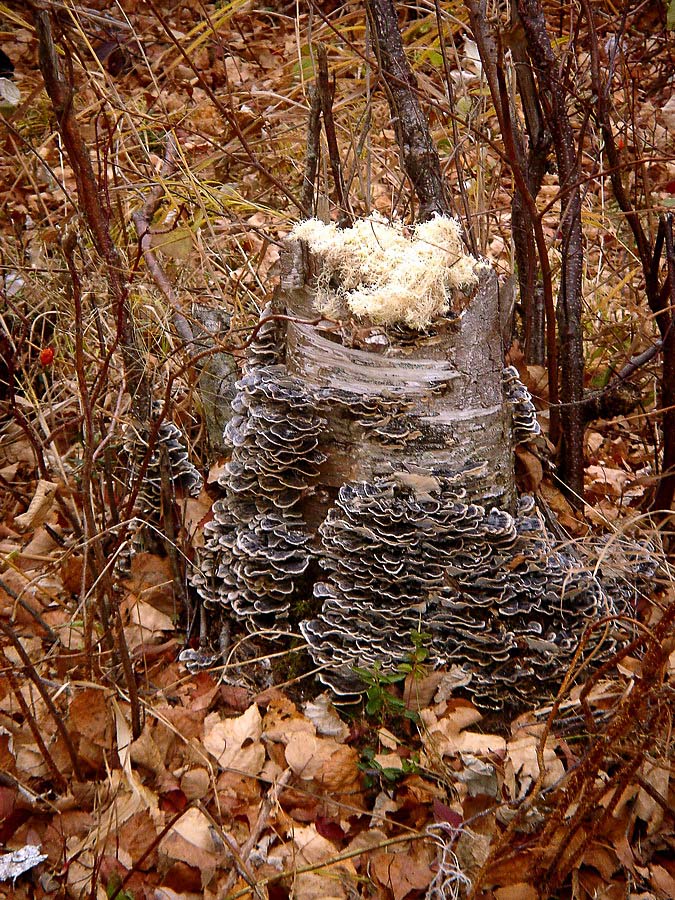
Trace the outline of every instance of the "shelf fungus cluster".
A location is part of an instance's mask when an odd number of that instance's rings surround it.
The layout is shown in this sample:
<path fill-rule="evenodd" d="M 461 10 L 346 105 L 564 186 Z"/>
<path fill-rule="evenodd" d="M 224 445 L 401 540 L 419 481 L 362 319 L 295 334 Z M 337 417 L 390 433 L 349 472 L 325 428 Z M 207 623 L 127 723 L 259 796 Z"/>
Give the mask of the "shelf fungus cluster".
<path fill-rule="evenodd" d="M 149 451 L 149 433 L 129 424 L 124 439 L 124 448 L 127 464 L 125 476 L 128 484 L 132 490 L 137 479 L 141 479 L 132 520 L 128 532 L 128 537 L 119 554 L 116 562 L 117 570 L 123 574 L 128 574 L 133 555 L 143 549 L 144 543 L 152 529 L 158 529 L 160 525 L 162 502 L 162 471 L 165 466 L 170 489 L 184 496 L 195 496 L 199 494 L 203 481 L 201 475 L 190 459 L 184 436 L 174 422 L 164 419 L 160 424 Z M 153 406 L 153 415 L 158 416 L 162 409 L 156 402 Z"/>
<path fill-rule="evenodd" d="M 282 260 L 281 283 L 272 308 L 266 309 L 248 351 L 226 435 L 233 451 L 220 480 L 225 495 L 215 503 L 193 582 L 208 606 L 223 606 L 253 629 L 285 629 L 288 621 L 298 622 L 323 681 L 341 696 L 352 696 L 364 688 L 354 668 L 396 668 L 413 650 L 412 633 L 423 633 L 430 664 L 458 666 L 475 701 L 487 707 L 550 695 L 567 669 L 586 625 L 614 611 L 613 602 L 589 563 L 554 539 L 531 497 L 518 497 L 514 479 L 514 446 L 540 433 L 533 404 L 515 369 L 504 368 L 498 280 L 487 266 L 465 257 L 459 270 L 455 251 L 443 282 L 442 258 L 433 280 L 447 291 L 440 317 L 430 323 L 408 314 L 400 322 L 354 314 L 348 305 L 386 265 L 374 265 L 371 246 L 358 263 L 351 247 L 348 297 L 341 283 L 339 259 L 330 255 L 331 280 L 322 277 L 327 248 L 306 243 L 307 234 L 324 234 L 315 226 L 289 242 Z M 600 659 L 613 643 L 599 627 L 587 647 Z M 321 309 L 330 318 L 317 321 L 316 284 L 321 283 Z M 405 257 L 406 248 L 398 228 L 394 249 Z M 456 272 L 468 273 L 463 284 Z"/>
<path fill-rule="evenodd" d="M 256 338 L 249 348 L 243 376 L 237 384 L 232 416 L 224 433 L 232 448 L 232 456 L 219 480 L 226 494 L 214 504 L 212 520 L 205 527 L 205 544 L 192 582 L 208 606 L 224 603 L 254 628 L 283 628 L 290 609 L 311 588 L 306 577 L 311 558 L 310 537 L 300 503 L 315 482 L 325 457 L 318 446 L 324 422 L 302 380 L 290 374 L 279 360 L 277 330 L 269 308 L 264 312 Z"/>

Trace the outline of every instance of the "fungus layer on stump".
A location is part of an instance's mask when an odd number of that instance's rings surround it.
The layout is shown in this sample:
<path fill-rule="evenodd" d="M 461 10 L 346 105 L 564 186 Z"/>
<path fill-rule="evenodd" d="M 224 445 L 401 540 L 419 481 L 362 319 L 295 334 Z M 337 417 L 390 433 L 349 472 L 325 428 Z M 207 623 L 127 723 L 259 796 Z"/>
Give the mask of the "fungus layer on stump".
<path fill-rule="evenodd" d="M 128 537 L 121 549 L 116 560 L 116 570 L 123 576 L 129 575 L 133 556 L 143 549 L 145 540 L 149 538 L 152 543 L 161 527 L 162 499 L 162 464 L 166 465 L 169 482 L 173 491 L 177 491 L 183 496 L 197 497 L 202 487 L 202 477 L 190 458 L 183 434 L 173 421 L 164 419 L 159 426 L 151 449 L 148 444 L 148 428 L 139 428 L 133 423 L 129 424 L 124 435 L 124 448 L 126 468 L 122 476 L 130 491 L 143 471 L 128 533 Z M 159 416 L 163 407 L 158 401 L 154 401 L 152 410 L 153 416 Z"/>
<path fill-rule="evenodd" d="M 282 628 L 293 608 L 313 594 L 316 614 L 299 623 L 322 680 L 338 694 L 350 697 L 364 688 L 353 668 L 396 668 L 413 649 L 412 632 L 424 632 L 431 664 L 461 666 L 475 701 L 483 706 L 543 699 L 556 689 L 571 660 L 585 625 L 615 610 L 595 574 L 574 553 L 557 546 L 530 497 L 518 498 L 514 478 L 514 447 L 540 431 L 532 402 L 515 369 L 504 367 L 498 283 L 493 270 L 464 253 L 455 221 L 436 219 L 411 234 L 373 218 L 346 232 L 314 222 L 298 226 L 283 255 L 280 287 L 248 352 L 226 433 L 233 452 L 220 481 L 226 495 L 215 505 L 195 583 L 208 605 L 224 605 L 254 629 Z M 588 645 L 589 652 L 604 633 L 600 630 Z M 315 325 L 318 308 L 328 318 Z"/>

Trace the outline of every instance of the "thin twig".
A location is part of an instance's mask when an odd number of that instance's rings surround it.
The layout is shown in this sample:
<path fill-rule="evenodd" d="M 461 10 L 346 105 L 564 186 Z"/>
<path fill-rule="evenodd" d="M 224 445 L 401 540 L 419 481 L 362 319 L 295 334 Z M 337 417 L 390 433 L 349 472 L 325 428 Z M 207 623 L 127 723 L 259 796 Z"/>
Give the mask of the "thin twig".
<path fill-rule="evenodd" d="M 289 781 L 292 775 L 292 770 L 288 767 L 274 783 L 267 793 L 261 805 L 256 822 L 247 839 L 238 852 L 241 860 L 247 863 L 252 851 L 256 846 L 263 832 L 267 825 L 272 807 L 278 802 L 279 794 Z M 236 880 L 236 872 L 232 871 L 229 876 L 221 891 L 226 895 L 232 890 Z"/>
<path fill-rule="evenodd" d="M 78 781 L 83 780 L 76 752 L 69 733 L 62 718 L 28 654 L 13 630 L 0 620 L 0 630 L 10 641 L 25 667 L 26 674 L 34 684 L 54 721 L 58 731 L 62 738 L 71 761 L 74 774 Z M 7 659 L 7 663 L 11 670 L 12 665 Z"/>
<path fill-rule="evenodd" d="M 327 57 L 327 50 L 325 44 L 318 44 L 316 48 L 318 67 L 317 87 L 320 103 L 329 156 L 335 188 L 338 208 L 340 212 L 338 222 L 339 227 L 350 227 L 354 221 L 345 187 L 332 107 L 335 93 L 335 81 L 330 85 Z"/>
<path fill-rule="evenodd" d="M 141 209 L 133 212 L 131 216 L 139 239 L 140 249 L 147 267 L 156 285 L 162 292 L 172 311 L 174 325 L 179 336 L 185 345 L 190 345 L 194 338 L 192 330 L 181 310 L 177 296 L 163 268 L 159 262 L 152 245 L 151 223 L 166 193 L 165 182 L 177 171 L 177 148 L 175 136 L 169 133 L 166 139 L 165 155 L 157 182 L 148 195 Z"/>
<path fill-rule="evenodd" d="M 305 166 L 301 199 L 301 204 L 307 217 L 313 217 L 315 210 L 315 189 L 320 153 L 320 123 L 321 103 L 319 91 L 314 85 L 309 85 L 308 90 L 308 96 L 310 103 L 307 131 L 305 159 Z"/>

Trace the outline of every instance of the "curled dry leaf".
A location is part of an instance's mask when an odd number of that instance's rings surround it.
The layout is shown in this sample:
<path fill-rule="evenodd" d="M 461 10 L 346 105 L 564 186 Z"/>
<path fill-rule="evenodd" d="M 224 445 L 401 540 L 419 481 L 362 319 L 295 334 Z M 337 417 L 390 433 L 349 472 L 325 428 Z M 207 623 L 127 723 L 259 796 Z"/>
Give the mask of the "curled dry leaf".
<path fill-rule="evenodd" d="M 17 530 L 24 531 L 37 528 L 45 522 L 48 517 L 53 505 L 58 487 L 57 483 L 39 479 L 35 493 L 28 508 L 25 512 L 14 519 L 14 525 Z"/>
<path fill-rule="evenodd" d="M 539 900 L 539 893 L 533 886 L 523 882 L 500 888 L 494 891 L 495 900 Z"/>
<path fill-rule="evenodd" d="M 299 900 L 346 900 L 355 895 L 356 870 L 353 862 L 349 859 L 331 864 L 338 852 L 337 846 L 331 841 L 321 836 L 314 825 L 308 826 L 294 826 L 292 832 L 292 840 L 284 844 L 268 857 L 269 861 L 280 867 L 293 868 L 309 865 L 320 867 L 318 871 L 307 873 L 298 873 L 294 879 L 293 896 Z"/>
<path fill-rule="evenodd" d="M 174 631 L 175 627 L 172 618 L 143 600 L 131 594 L 122 605 L 123 611 L 127 610 L 129 625 L 125 627 L 124 632 L 130 649 L 164 640 L 164 632 Z"/>
<path fill-rule="evenodd" d="M 68 723 L 71 734 L 83 736 L 95 745 L 109 749 L 112 747 L 113 724 L 110 703 L 110 697 L 106 691 L 92 688 L 86 688 L 76 693 L 70 705 Z"/>
<path fill-rule="evenodd" d="M 394 900 L 402 900 L 413 891 L 424 891 L 433 879 L 434 872 L 431 868 L 432 860 L 429 850 L 422 845 L 418 844 L 413 846 L 406 852 L 394 852 L 378 851 L 373 854 L 370 865 L 370 872 L 375 881 L 392 892 Z"/>
<path fill-rule="evenodd" d="M 201 872 L 202 885 L 207 885 L 220 861 L 220 854 L 213 839 L 210 821 L 200 809 L 190 808 L 179 818 L 159 844 L 160 855 L 172 860 L 177 860 L 186 864 Z"/>
<path fill-rule="evenodd" d="M 341 791 L 350 790 L 359 779 L 358 762 L 356 751 L 329 738 L 323 738 L 302 734 L 294 734 L 288 744 L 285 752 L 286 760 L 295 775 L 304 780 L 314 780 L 324 785 L 327 790 Z"/>
<path fill-rule="evenodd" d="M 258 707 L 254 704 L 239 717 L 222 720 L 219 713 L 211 713 L 204 719 L 204 746 L 217 760 L 221 767 L 254 776 L 260 773 L 265 761 L 265 750 L 260 740 L 262 733 L 262 720 Z"/>
<path fill-rule="evenodd" d="M 649 793 L 641 787 L 638 794 L 635 809 L 636 815 L 647 823 L 647 834 L 654 834 L 662 825 L 668 803 L 671 763 L 668 759 L 656 760 L 646 758 L 642 765 L 641 774 L 644 782 L 648 784 L 659 797 L 663 798 L 663 802 L 659 803 L 655 796 Z"/>
<path fill-rule="evenodd" d="M 279 696 L 272 699 L 269 704 L 268 709 L 263 721 L 263 730 L 267 739 L 286 744 L 295 733 L 314 735 L 315 729 L 312 723 L 299 713 L 294 703 L 285 697 Z"/>
<path fill-rule="evenodd" d="M 505 767 L 505 779 L 512 800 L 523 796 L 540 776 L 537 749 L 540 739 L 531 734 L 520 738 L 509 740 L 507 745 Z M 564 776 L 565 772 L 564 765 L 555 752 L 556 743 L 554 739 L 549 738 L 543 751 L 544 769 L 542 786 L 546 788 L 552 786 Z M 517 779 L 519 787 L 515 788 Z"/>
<path fill-rule="evenodd" d="M 336 739 L 339 743 L 343 743 L 348 736 L 350 730 L 347 724 L 341 719 L 332 703 L 331 698 L 327 691 L 303 705 L 303 711 L 305 715 L 315 727 L 318 734 Z"/>
<path fill-rule="evenodd" d="M 494 753 L 502 755 L 506 752 L 506 740 L 498 735 L 483 734 L 464 730 L 465 725 L 476 721 L 481 717 L 473 707 L 459 707 L 449 715 L 439 720 L 431 710 L 424 711 L 422 717 L 426 728 L 423 738 L 427 760 L 439 757 L 469 754 L 479 756 Z"/>
<path fill-rule="evenodd" d="M 627 482 L 631 481 L 632 475 L 622 469 L 600 465 L 591 465 L 586 470 L 586 480 L 588 490 L 595 494 L 610 496 L 616 498 L 621 497 L 625 490 Z"/>

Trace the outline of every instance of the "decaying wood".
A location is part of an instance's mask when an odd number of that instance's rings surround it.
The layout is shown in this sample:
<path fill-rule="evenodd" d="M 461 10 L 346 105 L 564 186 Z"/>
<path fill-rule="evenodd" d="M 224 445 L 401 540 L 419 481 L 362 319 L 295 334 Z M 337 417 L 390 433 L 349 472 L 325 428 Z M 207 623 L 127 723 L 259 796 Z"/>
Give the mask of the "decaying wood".
<path fill-rule="evenodd" d="M 279 631 L 298 621 L 321 677 L 336 693 L 352 697 L 364 687 L 354 667 L 394 669 L 412 650 L 414 632 L 423 634 L 430 664 L 453 666 L 455 683 L 466 688 L 478 705 L 498 708 L 551 697 L 572 659 L 583 628 L 627 601 L 631 590 L 610 579 L 606 591 L 589 564 L 558 543 L 529 498 L 518 498 L 514 482 L 515 444 L 536 432 L 532 401 L 512 370 L 503 370 L 501 322 L 495 274 L 484 268 L 477 289 L 421 334 L 390 326 L 386 329 L 345 313 L 339 325 L 316 318 L 316 280 L 323 259 L 297 239 L 286 246 L 274 311 L 265 311 L 254 342 L 250 344 L 226 433 L 233 454 L 218 482 L 225 492 L 215 505 L 192 583 L 208 606 L 227 610 L 251 629 Z M 590 633 L 586 649 L 600 658 L 614 646 L 602 629 Z M 200 664 L 191 650 L 187 664 Z"/>
<path fill-rule="evenodd" d="M 277 303 L 291 316 L 286 333 L 286 357 L 288 372 L 301 378 L 310 391 L 340 389 L 374 402 L 390 396 L 393 406 L 390 414 L 402 431 L 415 436 L 400 443 L 385 442 L 375 427 L 371 434 L 350 424 L 350 410 L 336 404 L 324 411 L 331 442 L 328 462 L 321 472 L 320 485 L 333 492 L 346 481 L 370 481 L 402 468 L 428 474 L 435 465 L 458 471 L 472 460 L 484 466 L 483 474 L 476 476 L 474 500 L 512 510 L 515 496 L 509 414 L 503 402 L 502 373 L 504 367 L 497 279 L 493 272 L 487 269 L 477 293 L 461 317 L 445 322 L 439 332 L 400 343 L 375 330 L 373 336 L 387 343 L 371 345 L 383 352 L 350 347 L 336 341 L 334 332 L 294 322 L 293 318 L 306 320 L 315 314 L 311 259 L 297 243 L 286 253 Z"/>

